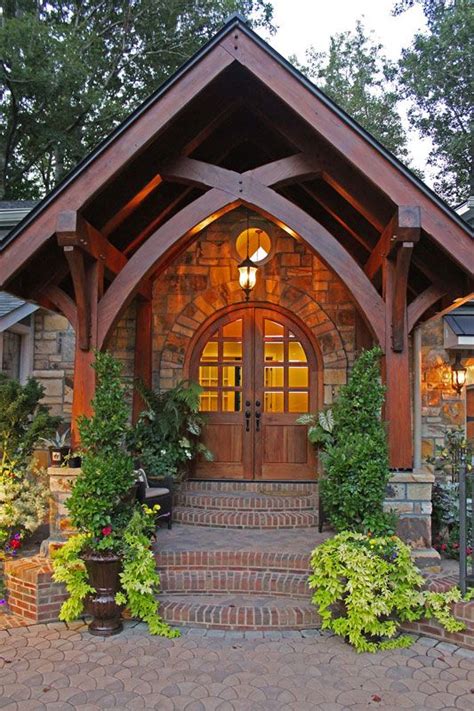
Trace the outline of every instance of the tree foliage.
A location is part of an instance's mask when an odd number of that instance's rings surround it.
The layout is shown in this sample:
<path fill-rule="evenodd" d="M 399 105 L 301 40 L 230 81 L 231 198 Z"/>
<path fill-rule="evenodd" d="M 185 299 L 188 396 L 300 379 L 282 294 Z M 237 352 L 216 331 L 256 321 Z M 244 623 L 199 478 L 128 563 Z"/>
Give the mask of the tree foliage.
<path fill-rule="evenodd" d="M 250 18 L 254 25 L 271 29 L 272 7 L 266 0 L 56 0 L 45 3 L 35 0 L 6 0 L 0 31 L 0 115 L 0 198 L 18 199 L 39 197 L 52 188 L 68 170 L 72 167 L 218 30 L 230 13 L 237 11 Z"/>
<path fill-rule="evenodd" d="M 467 198 L 472 187 L 472 142 L 473 68 L 472 39 L 474 32 L 474 9 L 471 0 L 405 0 L 396 6 L 395 12 L 401 12 L 416 3 L 422 4 L 429 32 L 416 34 L 411 46 L 403 51 L 400 63 L 400 79 L 405 97 L 412 101 L 408 116 L 411 123 L 422 135 L 430 138 L 434 145 L 427 162 L 436 170 L 435 190 L 449 202 L 455 204 Z"/>
<path fill-rule="evenodd" d="M 405 133 L 397 106 L 400 97 L 395 84 L 396 67 L 383 55 L 382 45 L 377 43 L 367 34 L 360 20 L 353 31 L 339 33 L 331 37 L 328 52 L 320 52 L 313 47 L 308 50 L 306 66 L 300 67 L 325 93 L 393 153 L 406 162 L 408 158 Z"/>

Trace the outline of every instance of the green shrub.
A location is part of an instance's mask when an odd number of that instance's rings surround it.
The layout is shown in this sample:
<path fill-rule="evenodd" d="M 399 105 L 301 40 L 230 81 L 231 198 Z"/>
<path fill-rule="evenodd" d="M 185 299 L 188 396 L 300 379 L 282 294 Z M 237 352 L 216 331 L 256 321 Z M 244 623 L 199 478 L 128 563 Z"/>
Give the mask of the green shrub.
<path fill-rule="evenodd" d="M 0 548 L 9 550 L 9 540 L 21 540 L 25 531 L 33 532 L 43 519 L 47 508 L 48 491 L 44 479 L 45 472 L 37 467 L 33 459 L 33 450 L 40 438 L 51 434 L 59 424 L 61 418 L 50 416 L 48 406 L 39 403 L 44 394 L 44 388 L 35 380 L 30 378 L 24 386 L 15 380 L 9 378 L 4 374 L 0 374 Z"/>
<path fill-rule="evenodd" d="M 384 387 L 381 383 L 379 362 L 382 351 L 378 347 L 362 353 L 355 363 L 347 384 L 342 387 L 332 409 L 316 416 L 305 416 L 298 421 L 309 425 L 308 437 L 320 449 L 324 472 L 321 484 L 321 492 L 324 509 L 329 521 L 338 531 L 349 530 L 382 534 L 393 533 L 396 522 L 395 515 L 383 513 L 383 502 L 390 477 L 386 431 L 380 416 L 384 400 Z"/>
<path fill-rule="evenodd" d="M 461 600 L 460 591 L 455 588 L 446 593 L 435 593 L 422 590 L 424 579 L 411 560 L 410 549 L 396 536 L 375 537 L 346 531 L 323 543 L 313 551 L 311 562 L 312 572 L 309 577 L 309 583 L 314 592 L 312 599 L 318 610 L 322 620 L 322 627 L 328 629 L 345 638 L 360 652 L 374 652 L 378 650 L 409 646 L 413 640 L 407 635 L 396 637 L 401 622 L 435 618 L 450 632 L 462 631 L 465 626 L 451 615 L 451 603 Z"/>
<path fill-rule="evenodd" d="M 127 497 L 135 481 L 133 458 L 126 449 L 125 442 L 128 427 L 129 411 L 121 378 L 122 366 L 110 353 L 97 353 L 94 366 L 97 378 L 96 394 L 92 404 L 95 413 L 90 417 L 81 417 L 78 422 L 81 441 L 81 469 L 66 505 L 70 513 L 73 526 L 80 532 L 91 536 L 89 543 L 90 547 L 97 550 L 120 550 L 124 531 L 134 511 Z"/>
<path fill-rule="evenodd" d="M 190 381 L 182 381 L 171 390 L 156 392 L 139 385 L 141 395 L 146 405 L 128 439 L 129 446 L 148 475 L 154 477 L 170 477 L 181 479 L 185 477 L 192 461 L 200 455 L 211 461 L 212 455 L 200 441 L 204 418 L 199 412 L 200 397 L 202 389 L 198 384 Z"/>

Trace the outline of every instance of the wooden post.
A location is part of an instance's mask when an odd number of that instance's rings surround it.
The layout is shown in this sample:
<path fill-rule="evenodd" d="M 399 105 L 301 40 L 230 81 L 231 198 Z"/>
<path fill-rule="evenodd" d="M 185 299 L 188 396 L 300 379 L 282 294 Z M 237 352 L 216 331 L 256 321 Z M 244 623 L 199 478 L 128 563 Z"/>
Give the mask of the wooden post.
<path fill-rule="evenodd" d="M 135 344 L 134 375 L 135 381 L 142 381 L 147 387 L 151 387 L 152 375 L 152 302 L 148 300 L 139 299 L 137 303 Z M 143 408 L 144 404 L 136 387 L 133 392 L 132 418 L 135 423 Z"/>
<path fill-rule="evenodd" d="M 94 359 L 94 351 L 97 346 L 98 316 L 98 303 L 103 291 L 103 282 L 104 270 L 103 265 L 100 261 L 96 261 L 85 269 L 85 292 L 87 300 L 88 319 L 89 327 L 88 340 L 89 346 L 86 351 L 83 347 L 84 343 L 76 336 L 72 414 L 71 432 L 72 448 L 79 444 L 79 435 L 77 425 L 77 418 L 82 415 L 90 415 L 92 411 L 91 402 L 94 397 L 96 381 L 95 372 L 92 366 Z"/>
<path fill-rule="evenodd" d="M 384 275 L 384 292 L 386 307 L 386 337 L 384 367 L 384 378 L 386 386 L 385 417 L 388 429 L 389 451 L 389 459 L 390 467 L 394 469 L 411 469 L 413 465 L 413 443 L 411 421 L 411 398 L 408 337 L 406 305 L 399 326 L 401 333 L 402 350 L 394 350 L 392 339 L 392 317 L 393 319 L 396 279 L 396 264 L 389 259 L 385 259 L 383 267 Z"/>

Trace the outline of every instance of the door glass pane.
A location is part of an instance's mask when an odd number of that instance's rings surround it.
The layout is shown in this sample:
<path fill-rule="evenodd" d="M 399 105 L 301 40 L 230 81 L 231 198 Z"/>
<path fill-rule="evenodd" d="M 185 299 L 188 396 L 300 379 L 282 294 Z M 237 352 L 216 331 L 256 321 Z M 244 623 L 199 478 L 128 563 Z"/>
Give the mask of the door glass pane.
<path fill-rule="evenodd" d="M 227 361 L 231 361 L 242 360 L 242 342 L 234 341 L 228 342 L 223 342 L 223 360 Z"/>
<path fill-rule="evenodd" d="M 222 385 L 225 387 L 233 386 L 237 386 L 237 387 L 242 385 L 242 370 L 241 366 L 222 366 Z"/>
<path fill-rule="evenodd" d="M 271 412 L 280 413 L 284 411 L 284 392 L 264 392 L 264 412 Z"/>
<path fill-rule="evenodd" d="M 266 388 L 283 387 L 284 383 L 284 367 L 265 367 L 264 372 L 264 385 Z"/>
<path fill-rule="evenodd" d="M 208 342 L 204 348 L 202 353 L 201 360 L 204 361 L 217 361 L 218 355 L 218 342 Z"/>
<path fill-rule="evenodd" d="M 218 366 L 199 366 L 199 384 L 204 387 L 217 386 L 218 384 Z"/>
<path fill-rule="evenodd" d="M 289 367 L 289 378 L 288 383 L 290 388 L 302 388 L 308 386 L 308 367 Z"/>
<path fill-rule="evenodd" d="M 265 362 L 276 361 L 284 361 L 284 347 L 283 343 L 264 343 L 264 358 Z"/>
<path fill-rule="evenodd" d="M 265 320 L 264 333 L 265 337 L 283 337 L 284 333 L 284 327 L 280 324 L 270 320 L 266 319 Z"/>
<path fill-rule="evenodd" d="M 204 391 L 200 396 L 200 412 L 211 412 L 218 411 L 218 391 Z"/>
<path fill-rule="evenodd" d="M 308 413 L 308 404 L 309 400 L 308 396 L 308 392 L 288 392 L 288 411 L 294 413 Z"/>
<path fill-rule="evenodd" d="M 230 337 L 242 337 L 242 319 L 239 319 L 227 324 L 223 328 L 223 338 Z"/>
<path fill-rule="evenodd" d="M 289 360 L 293 362 L 307 362 L 306 355 L 302 346 L 300 342 L 294 342 L 290 341 L 288 345 L 289 349 Z"/>
<path fill-rule="evenodd" d="M 230 391 L 224 391 L 222 394 L 222 410 L 225 412 L 237 412 L 241 411 L 241 407 L 242 399 L 240 392 Z"/>

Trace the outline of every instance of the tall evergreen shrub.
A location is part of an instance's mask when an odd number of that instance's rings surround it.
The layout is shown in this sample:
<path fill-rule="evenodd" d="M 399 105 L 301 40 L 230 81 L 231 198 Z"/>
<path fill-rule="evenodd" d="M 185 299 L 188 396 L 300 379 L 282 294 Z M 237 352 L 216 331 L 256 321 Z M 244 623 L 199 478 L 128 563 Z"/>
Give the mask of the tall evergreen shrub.
<path fill-rule="evenodd" d="M 348 530 L 381 534 L 393 531 L 394 515 L 383 513 L 383 503 L 387 484 L 390 478 L 386 430 L 381 417 L 385 389 L 380 380 L 380 348 L 375 348 L 361 353 L 354 366 L 347 384 L 342 387 L 332 410 L 333 419 L 332 432 L 324 441 L 322 455 L 325 473 L 322 482 L 321 489 L 324 509 L 332 525 L 339 531 Z"/>

